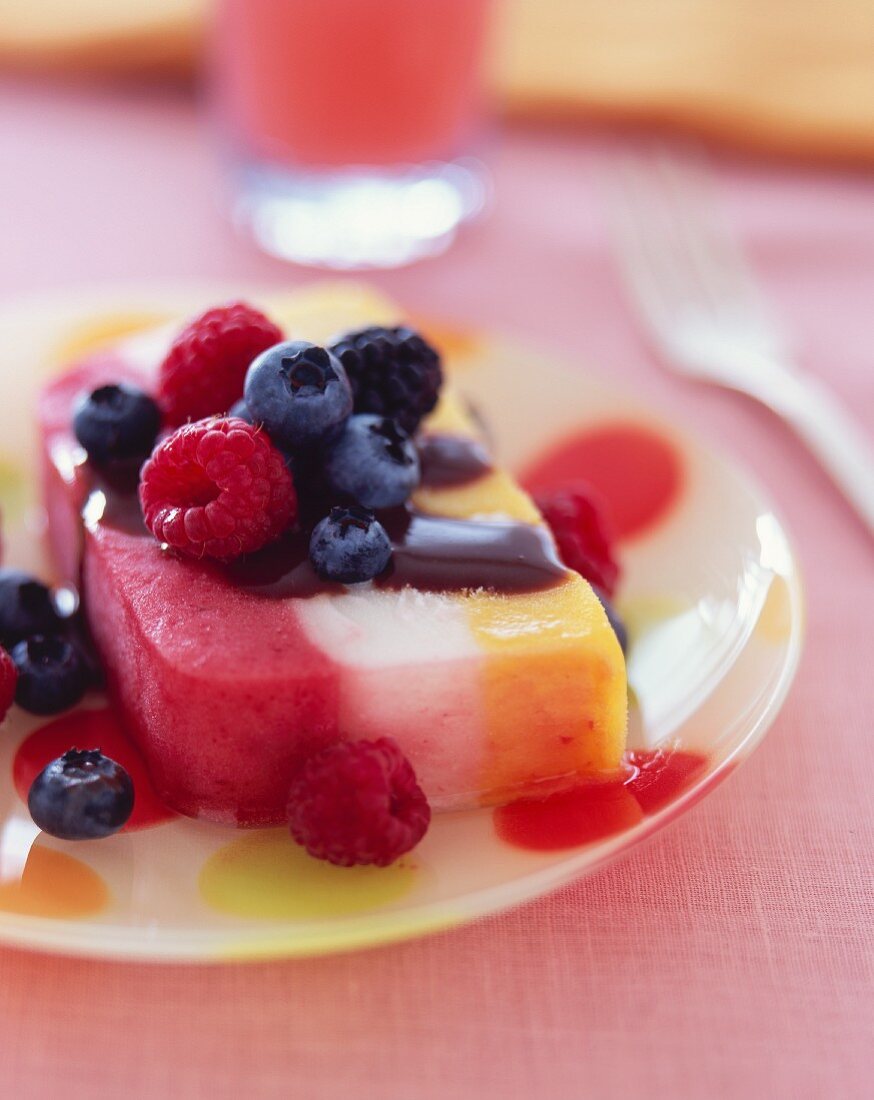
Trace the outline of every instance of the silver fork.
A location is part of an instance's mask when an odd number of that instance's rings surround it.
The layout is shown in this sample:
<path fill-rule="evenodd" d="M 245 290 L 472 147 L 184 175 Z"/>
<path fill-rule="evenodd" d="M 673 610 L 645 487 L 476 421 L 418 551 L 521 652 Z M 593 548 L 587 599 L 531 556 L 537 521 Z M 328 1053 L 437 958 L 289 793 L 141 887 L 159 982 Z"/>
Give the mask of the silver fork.
<path fill-rule="evenodd" d="M 658 351 L 669 366 L 685 374 L 751 395 L 784 419 L 811 450 L 874 535 L 874 451 L 864 433 L 821 380 L 801 371 L 793 362 L 782 331 L 768 309 L 740 249 L 714 207 L 703 163 L 682 161 L 661 149 L 649 154 L 625 154 L 608 164 L 605 180 L 613 224 L 616 253 L 630 294 Z"/>

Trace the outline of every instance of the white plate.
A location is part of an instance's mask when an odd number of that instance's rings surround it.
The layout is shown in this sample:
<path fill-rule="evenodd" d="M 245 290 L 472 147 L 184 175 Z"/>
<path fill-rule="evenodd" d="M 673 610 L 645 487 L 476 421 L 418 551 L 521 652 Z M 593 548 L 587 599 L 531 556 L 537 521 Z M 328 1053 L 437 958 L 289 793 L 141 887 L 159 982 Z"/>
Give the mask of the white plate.
<path fill-rule="evenodd" d="M 636 796 L 634 787 L 612 791 L 593 813 L 558 804 L 548 809 L 565 835 L 572 826 L 591 839 L 569 848 L 531 851 L 518 841 L 544 835 L 544 820 L 504 814 L 501 837 L 492 810 L 439 816 L 419 849 L 394 869 L 339 869 L 312 861 L 280 829 L 244 833 L 178 818 L 98 842 L 72 845 L 41 837 L 34 844 L 34 831 L 11 779 L 19 743 L 44 723 L 14 710 L 0 732 L 0 941 L 72 953 L 133 958 L 201 960 L 281 957 L 344 950 L 408 937 L 452 925 L 533 898 L 618 856 L 683 812 L 753 749 L 776 716 L 797 666 L 802 636 L 802 600 L 797 564 L 783 528 L 763 494 L 746 476 L 705 447 L 578 368 L 493 336 L 455 334 L 448 340 L 462 390 L 488 414 L 500 457 L 517 471 L 530 471 L 547 450 L 572 438 L 644 433 L 654 462 L 642 456 L 625 481 L 638 487 L 657 480 L 660 460 L 678 477 L 674 498 L 650 524 L 621 542 L 624 576 L 619 605 L 630 626 L 631 744 L 671 756 L 660 785 Z M 35 499 L 38 479 L 31 423 L 34 397 L 42 376 L 33 366 L 50 358 L 89 314 L 114 308 L 103 296 L 44 300 L 0 314 L 0 400 L 2 404 L 0 475 L 6 562 L 45 571 Z M 122 314 L 181 314 L 227 296 L 188 289 L 181 295 L 165 289 L 127 298 Z M 87 707 L 106 705 L 94 697 Z"/>

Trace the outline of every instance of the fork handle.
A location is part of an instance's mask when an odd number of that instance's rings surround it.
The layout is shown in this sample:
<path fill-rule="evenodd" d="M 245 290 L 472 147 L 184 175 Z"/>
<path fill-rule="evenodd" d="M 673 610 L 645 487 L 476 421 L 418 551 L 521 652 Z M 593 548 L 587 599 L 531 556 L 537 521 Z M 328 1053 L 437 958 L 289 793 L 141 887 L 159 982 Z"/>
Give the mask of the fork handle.
<path fill-rule="evenodd" d="M 862 429 L 828 388 L 813 377 L 782 369 L 772 378 L 776 385 L 764 387 L 767 391 L 754 394 L 785 419 L 814 454 L 867 526 L 869 533 L 874 535 L 874 450 Z"/>

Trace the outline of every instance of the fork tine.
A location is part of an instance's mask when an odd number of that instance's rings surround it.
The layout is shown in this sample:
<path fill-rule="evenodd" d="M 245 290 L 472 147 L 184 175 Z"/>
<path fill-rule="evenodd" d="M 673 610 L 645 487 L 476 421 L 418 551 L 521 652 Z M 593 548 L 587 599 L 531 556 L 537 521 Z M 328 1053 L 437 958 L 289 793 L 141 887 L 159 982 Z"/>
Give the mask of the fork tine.
<path fill-rule="evenodd" d="M 661 146 L 656 152 L 651 174 L 658 181 L 673 212 L 675 228 L 697 273 L 714 309 L 733 320 L 743 320 L 747 327 L 757 326 L 760 340 L 775 348 L 783 343 L 778 336 L 778 328 L 761 292 L 759 286 L 736 238 L 729 230 L 726 220 L 716 208 L 712 182 L 704 159 L 687 156 L 682 160 Z"/>
<path fill-rule="evenodd" d="M 619 256 L 639 308 L 668 364 L 679 371 L 746 393 L 781 415 L 807 444 L 869 527 L 874 531 L 874 500 L 870 473 L 874 459 L 864 432 L 842 408 L 826 387 L 796 369 L 761 298 L 752 272 L 711 208 L 703 170 L 696 171 L 663 153 L 647 160 L 626 157 L 607 177 Z"/>
<path fill-rule="evenodd" d="M 664 286 L 651 262 L 645 234 L 641 232 L 638 208 L 629 195 L 629 184 L 622 166 L 611 165 L 604 174 L 605 190 L 610 196 L 609 208 L 611 227 L 617 252 L 625 278 L 647 321 L 656 332 L 661 332 L 670 318 L 669 302 L 665 299 Z"/>
<path fill-rule="evenodd" d="M 663 342 L 671 343 L 671 333 L 676 323 L 742 328 L 747 341 L 773 353 L 785 352 L 779 333 L 739 247 L 734 242 L 723 219 L 717 215 L 704 161 L 686 158 L 682 161 L 661 146 L 648 153 L 624 153 L 608 174 L 608 203 L 624 274 L 646 318 Z"/>
<path fill-rule="evenodd" d="M 729 277 L 721 261 L 715 254 L 716 249 L 709 230 L 711 219 L 705 215 L 701 179 L 696 179 L 661 149 L 652 155 L 632 157 L 636 201 L 640 205 L 643 230 L 653 238 L 654 251 L 666 264 L 668 255 L 672 260 L 673 285 L 676 293 L 674 306 L 680 305 L 679 292 L 682 288 L 682 300 L 687 306 L 694 302 L 700 309 L 719 310 L 727 295 L 735 291 L 734 271 Z"/>
<path fill-rule="evenodd" d="M 677 241 L 660 192 L 649 186 L 641 170 L 640 159 L 631 154 L 626 154 L 609 165 L 604 179 L 613 231 L 624 274 L 647 320 L 662 340 L 669 340 L 679 305 L 693 301 L 693 289 L 688 283 L 688 266 L 677 253 Z"/>

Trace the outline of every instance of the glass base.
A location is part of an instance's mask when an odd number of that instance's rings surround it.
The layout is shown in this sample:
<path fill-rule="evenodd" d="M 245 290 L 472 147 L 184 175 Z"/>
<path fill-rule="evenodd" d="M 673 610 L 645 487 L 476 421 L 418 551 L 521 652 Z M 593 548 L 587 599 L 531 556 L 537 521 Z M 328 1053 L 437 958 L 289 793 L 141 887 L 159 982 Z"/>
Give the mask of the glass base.
<path fill-rule="evenodd" d="M 396 267 L 444 251 L 451 243 L 459 226 L 479 213 L 485 205 L 488 189 L 485 167 L 474 159 L 396 169 L 349 169 L 327 172 L 307 171 L 248 165 L 240 174 L 240 187 L 235 210 L 237 220 L 266 253 L 299 263 L 343 269 Z"/>

